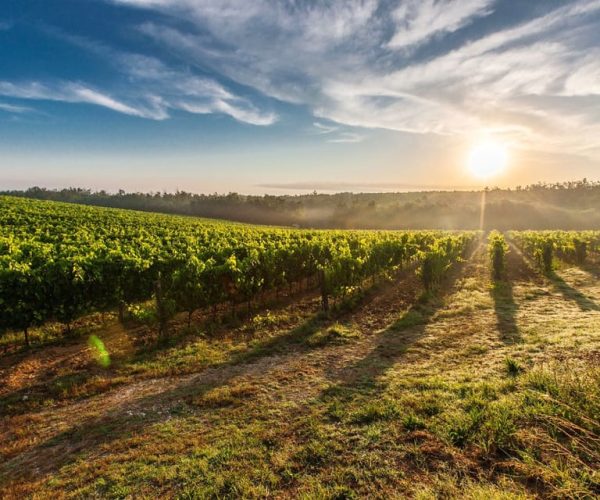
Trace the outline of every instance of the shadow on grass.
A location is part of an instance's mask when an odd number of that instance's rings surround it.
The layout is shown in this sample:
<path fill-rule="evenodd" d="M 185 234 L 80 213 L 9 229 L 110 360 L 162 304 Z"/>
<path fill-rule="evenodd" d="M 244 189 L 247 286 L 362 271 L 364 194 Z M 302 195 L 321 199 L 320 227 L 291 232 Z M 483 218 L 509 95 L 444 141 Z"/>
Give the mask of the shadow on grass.
<path fill-rule="evenodd" d="M 81 422 L 72 424 L 70 428 L 23 452 L 0 465 L 0 479 L 21 480 L 25 478 L 47 474 L 88 455 L 92 455 L 100 448 L 141 433 L 150 426 L 161 423 L 175 415 L 196 413 L 198 406 L 194 403 L 210 391 L 226 386 L 235 379 L 256 371 L 256 363 L 265 358 L 269 358 L 268 370 L 289 362 L 289 356 L 300 356 L 307 351 L 321 347 L 321 343 L 315 346 L 309 340 L 314 334 L 328 327 L 348 314 L 356 311 L 373 299 L 373 294 L 377 292 L 377 288 L 366 292 L 348 306 L 330 314 L 316 313 L 300 325 L 283 334 L 259 341 L 245 351 L 236 354 L 226 361 L 209 366 L 198 374 L 185 376 L 164 387 L 159 388 L 153 393 L 123 402 L 113 402 L 114 406 L 99 416 L 84 417 Z M 31 462 L 37 463 L 35 468 L 23 466 Z"/>
<path fill-rule="evenodd" d="M 376 381 L 380 377 L 399 360 L 409 347 L 420 339 L 425 333 L 427 326 L 441 303 L 440 297 L 423 295 L 417 303 L 409 308 L 403 315 L 383 332 L 379 334 L 375 345 L 368 355 L 351 366 L 346 368 L 341 375 L 341 385 L 349 385 L 372 386 Z"/>
<path fill-rule="evenodd" d="M 511 279 L 505 280 L 498 280 L 493 283 L 492 288 L 492 295 L 494 303 L 494 308 L 497 324 L 497 328 L 500 334 L 502 340 L 506 343 L 515 343 L 521 340 L 516 318 L 516 314 L 518 307 L 514 299 L 513 292 L 513 285 Z"/>
<path fill-rule="evenodd" d="M 582 311 L 600 311 L 600 307 L 598 304 L 570 285 L 561 277 L 556 272 L 552 271 L 546 275 L 556 290 L 560 292 L 565 299 L 575 302 Z"/>
<path fill-rule="evenodd" d="M 300 308 L 302 317 L 311 316 L 298 326 L 290 328 L 287 324 L 279 327 L 282 331 L 289 329 L 287 334 L 257 338 L 254 331 L 243 331 L 243 326 L 250 324 L 254 314 L 240 316 L 236 318 L 221 318 L 222 322 L 215 324 L 207 317 L 205 323 L 198 323 L 204 330 L 214 326 L 215 331 L 205 336 L 212 342 L 218 342 L 234 329 L 242 327 L 242 330 L 235 330 L 235 338 L 247 341 L 251 346 L 234 354 L 226 361 L 212 362 L 202 366 L 201 370 L 226 365 L 249 362 L 264 356 L 284 353 L 291 348 L 303 350 L 316 345 L 308 345 L 307 340 L 320 329 L 369 305 L 379 294 L 383 288 L 390 286 L 391 282 L 386 280 L 376 280 L 361 290 L 342 299 L 332 306 L 329 313 L 315 312 L 316 305 L 314 289 L 302 292 L 302 298 L 307 300 L 300 303 L 294 301 L 294 296 L 281 298 L 268 309 L 258 309 L 253 312 L 257 314 L 266 311 L 273 313 L 283 312 L 293 304 L 295 312 Z M 132 363 L 146 363 L 156 361 L 170 349 L 176 348 L 191 340 L 198 340 L 198 334 L 191 334 L 185 327 L 181 332 L 176 331 L 162 342 L 155 342 L 140 347 L 131 360 Z M 393 282 L 405 281 L 415 271 L 414 266 L 408 266 L 399 270 L 393 278 Z"/>
<path fill-rule="evenodd" d="M 507 256 L 506 269 L 504 279 L 493 281 L 491 293 L 494 303 L 494 309 L 496 317 L 497 329 L 500 335 L 502 341 L 508 344 L 520 342 L 522 339 L 516 318 L 519 307 L 514 297 L 514 287 L 515 283 L 543 283 L 538 273 L 534 268 L 531 263 L 519 249 L 510 241 Z"/>
<path fill-rule="evenodd" d="M 575 302 L 582 311 L 600 311 L 600 306 L 595 302 L 570 285 L 554 271 L 544 273 L 544 275 L 550 282 L 555 290 L 559 292 L 566 299 Z M 532 265 L 530 261 L 517 248 L 514 244 L 510 243 L 511 253 L 508 255 L 515 254 L 519 255 L 523 264 L 531 269 Z M 594 267 L 588 264 L 584 264 L 581 268 L 592 274 L 599 272 L 594 270 Z"/>
<path fill-rule="evenodd" d="M 76 373 L 73 372 L 53 377 L 48 381 L 26 386 L 0 396 L 0 417 L 12 416 L 31 412 L 41 408 L 46 400 L 59 400 L 71 391 L 76 387 L 84 384 L 90 380 L 93 374 L 88 372 L 82 372 Z"/>
<path fill-rule="evenodd" d="M 423 294 L 400 318 L 390 325 L 382 332 L 378 334 L 374 345 L 367 355 L 353 364 L 345 367 L 337 374 L 338 382 L 335 386 L 327 388 L 321 396 L 324 401 L 336 400 L 340 395 L 355 398 L 367 397 L 373 399 L 383 392 L 384 386 L 381 382 L 381 378 L 396 364 L 400 361 L 408 349 L 425 335 L 427 328 L 435 314 L 444 304 L 443 298 L 453 290 L 455 282 L 466 274 L 465 261 L 454 267 L 449 273 L 435 294 Z M 468 260 L 476 253 L 476 249 Z"/>
<path fill-rule="evenodd" d="M 594 263 L 587 261 L 585 262 L 577 265 L 580 269 L 587 273 L 595 278 L 600 278 L 600 268 L 598 264 L 599 263 L 594 262 Z"/>
<path fill-rule="evenodd" d="M 12 458 L 6 458 L 0 465 L 0 482 L 24 480 L 53 472 L 88 455 L 92 455 L 101 447 L 141 433 L 150 426 L 161 423 L 174 416 L 193 412 L 191 401 L 199 399 L 210 390 L 225 386 L 237 377 L 245 375 L 259 359 L 282 350 L 285 345 L 295 345 L 294 353 L 305 350 L 309 345 L 302 342 L 324 325 L 327 319 L 317 315 L 305 323 L 280 337 L 269 340 L 225 362 L 209 367 L 199 374 L 185 377 L 179 382 L 160 389 L 155 393 L 119 403 L 99 416 L 85 417 L 82 422 L 74 424 L 66 430 Z M 23 464 L 36 462 L 35 471 Z M 286 362 L 283 357 L 268 368 Z"/>

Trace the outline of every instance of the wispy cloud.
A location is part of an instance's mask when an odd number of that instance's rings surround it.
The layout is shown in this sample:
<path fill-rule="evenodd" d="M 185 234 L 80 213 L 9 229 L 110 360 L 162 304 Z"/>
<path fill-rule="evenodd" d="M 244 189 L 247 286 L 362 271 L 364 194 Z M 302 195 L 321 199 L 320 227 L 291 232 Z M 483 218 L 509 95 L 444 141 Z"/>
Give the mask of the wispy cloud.
<path fill-rule="evenodd" d="M 116 89 L 117 97 L 108 92 L 92 88 L 88 85 L 74 82 L 47 83 L 43 82 L 0 82 L 0 94 L 19 98 L 95 104 L 125 114 L 155 120 L 164 120 L 170 117 L 171 111 L 177 110 L 195 114 L 225 114 L 240 122 L 261 126 L 271 125 L 277 121 L 278 115 L 271 111 L 261 111 L 247 99 L 234 94 L 212 78 L 198 76 L 189 70 L 179 70 L 169 67 L 158 58 L 119 50 L 85 37 L 69 34 L 49 26 L 42 26 L 44 32 L 85 50 L 113 64 L 115 68 L 127 78 L 127 84 Z"/>
<path fill-rule="evenodd" d="M 16 114 L 26 113 L 34 111 L 32 108 L 23 106 L 16 105 L 5 103 L 0 102 L 0 111 L 4 111 L 10 113 L 18 113 Z"/>
<path fill-rule="evenodd" d="M 326 124 L 319 122 L 313 122 L 313 126 L 316 128 L 318 133 L 323 134 L 330 134 L 339 130 L 339 126 L 337 126 Z"/>
<path fill-rule="evenodd" d="M 346 130 L 347 127 L 319 122 L 313 122 L 313 126 L 316 130 L 317 134 L 326 136 L 329 143 L 356 143 L 361 142 L 365 139 L 365 135 Z"/>
<path fill-rule="evenodd" d="M 152 20 L 133 27 L 192 68 L 202 68 L 223 81 L 232 82 L 279 100 L 307 106 L 324 127 L 314 126 L 330 140 L 354 142 L 362 135 L 355 130 L 326 130 L 330 121 L 341 127 L 382 128 L 420 134 L 459 134 L 467 137 L 481 130 L 491 130 L 522 146 L 596 154 L 600 127 L 600 41 L 597 36 L 600 0 L 575 0 L 541 9 L 522 3 L 519 10 L 523 15 L 496 17 L 501 0 L 332 0 L 328 2 L 305 2 L 254 0 L 105 0 L 117 5 L 153 10 Z M 250 98 L 237 95 L 214 80 L 210 82 L 185 71 L 166 68 L 162 63 L 143 60 L 138 64 L 124 64 L 132 81 L 146 92 L 160 97 L 162 109 L 225 113 L 238 120 L 259 125 L 274 123 L 275 113 L 259 110 Z M 469 29 L 481 19 L 485 29 Z M 130 100 L 122 98 L 122 103 L 130 106 Z"/>
<path fill-rule="evenodd" d="M 13 82 L 0 81 L 0 95 L 22 99 L 56 101 L 74 103 L 87 103 L 107 108 L 117 112 L 129 115 L 160 120 L 167 117 L 160 105 L 153 109 L 147 108 L 137 108 L 126 104 L 115 99 L 109 95 L 105 94 L 79 83 L 69 82 L 60 82 L 50 85 L 34 81 L 13 83 Z"/>
<path fill-rule="evenodd" d="M 405 48 L 414 46 L 425 42 L 437 35 L 454 32 L 478 18 L 490 14 L 492 10 L 491 6 L 497 0 L 405 0 L 393 11 L 392 16 L 397 26 L 394 34 L 388 43 L 388 47 L 395 48 Z"/>
<path fill-rule="evenodd" d="M 350 132 L 344 132 L 335 137 L 328 139 L 328 142 L 333 143 L 358 143 L 364 140 L 365 136 L 361 134 Z"/>
<path fill-rule="evenodd" d="M 121 62 L 126 71 L 137 87 L 147 89 L 160 96 L 164 107 L 199 114 L 221 113 L 229 116 L 240 122 L 261 126 L 271 125 L 277 121 L 278 117 L 274 112 L 258 110 L 249 100 L 234 94 L 213 79 L 198 76 L 190 72 L 174 70 L 156 58 L 135 54 L 121 53 L 116 55 L 117 60 Z"/>

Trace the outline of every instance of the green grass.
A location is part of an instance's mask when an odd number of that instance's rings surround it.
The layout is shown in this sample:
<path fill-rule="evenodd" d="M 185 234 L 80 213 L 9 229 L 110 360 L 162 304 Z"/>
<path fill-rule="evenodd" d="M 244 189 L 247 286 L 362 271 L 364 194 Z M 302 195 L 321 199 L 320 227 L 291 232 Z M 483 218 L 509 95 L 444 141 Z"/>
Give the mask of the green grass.
<path fill-rule="evenodd" d="M 222 325 L 210 333 L 204 329 L 181 332 L 168 345 L 122 345 L 123 337 L 100 337 L 111 354 L 111 366 L 104 368 L 91 356 L 82 367 L 67 363 L 33 392 L 30 384 L 10 396 L 14 411 L 7 414 L 7 438 L 1 446 L 0 485 L 13 497 L 64 495 L 75 497 L 255 498 L 274 497 L 313 498 L 470 498 L 474 499 L 593 498 L 600 494 L 600 376 L 599 365 L 600 312 L 580 309 L 578 302 L 553 291 L 552 283 L 533 283 L 512 274 L 509 262 L 506 288 L 495 298 L 484 259 L 477 260 L 437 295 L 403 301 L 392 299 L 390 289 L 382 288 L 383 302 L 367 298 L 348 312 L 315 315 L 317 308 L 293 306 L 259 312 L 233 328 Z M 600 291 L 592 280 L 581 284 L 584 295 L 597 298 Z M 31 361 L 38 351 L 15 355 L 15 363 Z M 572 270 L 560 269 L 566 283 L 572 283 Z M 506 335 L 508 323 L 517 330 L 519 339 Z M 499 322 L 498 312 L 510 315 L 510 322 Z M 384 314 L 383 328 L 370 326 Z"/>

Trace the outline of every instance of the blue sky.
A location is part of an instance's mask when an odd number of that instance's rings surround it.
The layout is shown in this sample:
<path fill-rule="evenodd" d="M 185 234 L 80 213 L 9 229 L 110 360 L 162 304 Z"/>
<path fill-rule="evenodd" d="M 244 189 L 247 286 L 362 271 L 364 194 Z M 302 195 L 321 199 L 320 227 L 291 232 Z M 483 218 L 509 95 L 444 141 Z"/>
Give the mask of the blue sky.
<path fill-rule="evenodd" d="M 509 185 L 582 178 L 600 179 L 600 0 L 557 1 L 435 0 L 4 0 L 0 9 L 0 188 L 81 186 L 107 189 L 266 192 L 294 192 L 306 190 L 395 190 L 413 187 L 464 187 L 482 184 L 466 168 L 469 151 L 481 141 L 493 141 L 508 149 L 508 168 L 485 183 Z"/>

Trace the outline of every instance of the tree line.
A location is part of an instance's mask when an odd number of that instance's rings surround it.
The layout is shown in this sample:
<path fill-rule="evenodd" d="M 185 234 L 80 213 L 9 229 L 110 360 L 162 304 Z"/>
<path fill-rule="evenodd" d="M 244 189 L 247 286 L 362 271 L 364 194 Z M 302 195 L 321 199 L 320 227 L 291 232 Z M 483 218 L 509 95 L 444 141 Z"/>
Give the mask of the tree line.
<path fill-rule="evenodd" d="M 174 192 L 129 193 L 122 190 L 115 193 L 77 188 L 52 190 L 36 187 L 23 191 L 8 191 L 4 193 L 15 196 L 109 207 L 217 218 L 252 223 L 297 226 L 311 228 L 411 229 L 479 229 L 482 196 L 485 191 L 485 216 L 483 229 L 517 230 L 534 229 L 595 229 L 600 227 L 600 183 L 584 180 L 552 184 L 540 183 L 513 189 L 490 188 L 483 191 L 440 191 L 393 193 L 362 193 L 312 194 L 284 196 L 252 196 L 235 193 L 223 194 L 196 194 L 183 191 Z"/>

